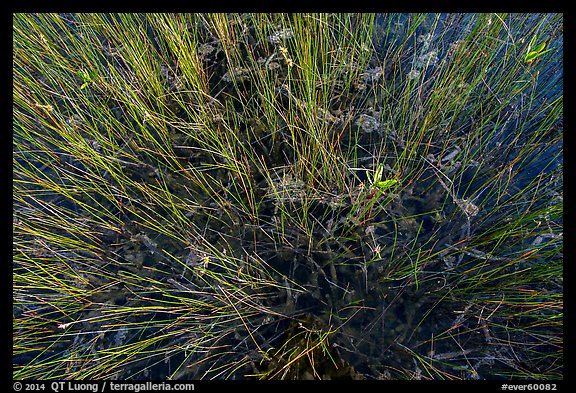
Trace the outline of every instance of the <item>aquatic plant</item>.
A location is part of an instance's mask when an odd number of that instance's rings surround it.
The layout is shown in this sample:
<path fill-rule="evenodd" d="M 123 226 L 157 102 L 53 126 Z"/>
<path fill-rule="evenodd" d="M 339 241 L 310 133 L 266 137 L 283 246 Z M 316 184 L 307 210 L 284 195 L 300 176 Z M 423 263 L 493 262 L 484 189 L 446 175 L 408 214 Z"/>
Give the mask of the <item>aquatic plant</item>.
<path fill-rule="evenodd" d="M 18 379 L 69 379 L 92 378 L 143 379 L 335 378 L 376 379 L 562 379 L 563 367 L 563 190 L 563 17 L 555 14 L 13 14 L 13 378 Z"/>

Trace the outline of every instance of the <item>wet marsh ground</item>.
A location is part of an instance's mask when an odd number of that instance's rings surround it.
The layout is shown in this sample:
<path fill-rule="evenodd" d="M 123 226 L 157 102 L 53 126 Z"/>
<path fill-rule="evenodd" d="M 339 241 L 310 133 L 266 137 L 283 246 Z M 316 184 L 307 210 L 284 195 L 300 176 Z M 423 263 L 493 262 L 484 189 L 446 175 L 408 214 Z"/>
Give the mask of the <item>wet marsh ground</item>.
<path fill-rule="evenodd" d="M 555 379 L 562 378 L 563 233 L 563 159 L 562 14 L 426 14 L 376 15 L 366 14 L 102 15 L 14 14 L 14 171 L 13 194 L 14 378 L 227 379 Z"/>

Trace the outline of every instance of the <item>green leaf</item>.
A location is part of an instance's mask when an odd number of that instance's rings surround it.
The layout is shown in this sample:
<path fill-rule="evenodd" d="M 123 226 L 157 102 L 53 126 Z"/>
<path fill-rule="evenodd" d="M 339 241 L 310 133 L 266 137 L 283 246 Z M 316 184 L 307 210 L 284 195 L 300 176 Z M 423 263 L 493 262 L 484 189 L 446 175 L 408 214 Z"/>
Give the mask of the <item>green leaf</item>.
<path fill-rule="evenodd" d="M 78 74 L 84 82 L 87 82 L 89 80 L 89 76 L 87 72 L 83 70 L 79 70 L 81 71 L 78 71 Z"/>
<path fill-rule="evenodd" d="M 546 46 L 546 42 L 544 42 L 540 44 L 533 49 L 533 52 L 542 52 Z"/>
<path fill-rule="evenodd" d="M 529 44 L 528 46 L 528 50 L 526 51 L 530 52 L 532 51 L 532 47 L 533 47 L 536 41 L 536 35 L 534 35 L 531 39 Z"/>
<path fill-rule="evenodd" d="M 524 61 L 524 62 L 528 63 L 532 61 L 538 57 L 552 50 L 550 49 L 547 50 L 539 52 L 534 51 L 530 52 L 525 56 Z"/>
<path fill-rule="evenodd" d="M 538 58 L 539 54 L 540 53 L 532 51 L 534 52 L 530 52 L 525 56 L 524 61 L 525 62 L 527 63 L 533 61 L 537 56 Z"/>
<path fill-rule="evenodd" d="M 399 182 L 395 179 L 389 179 L 387 180 L 374 182 L 374 186 L 379 188 L 380 190 L 385 191 L 391 188 Z"/>
<path fill-rule="evenodd" d="M 381 180 L 383 169 L 384 164 L 382 163 L 381 163 L 376 170 L 374 175 L 373 182 L 375 184 Z"/>
<path fill-rule="evenodd" d="M 536 36 L 534 36 L 531 40 L 529 44 L 527 49 L 527 53 L 524 58 L 524 62 L 528 63 L 532 61 L 538 57 L 551 50 L 552 49 L 544 50 L 545 49 L 547 45 L 547 41 L 545 41 L 535 46 L 534 45 L 536 41 Z"/>

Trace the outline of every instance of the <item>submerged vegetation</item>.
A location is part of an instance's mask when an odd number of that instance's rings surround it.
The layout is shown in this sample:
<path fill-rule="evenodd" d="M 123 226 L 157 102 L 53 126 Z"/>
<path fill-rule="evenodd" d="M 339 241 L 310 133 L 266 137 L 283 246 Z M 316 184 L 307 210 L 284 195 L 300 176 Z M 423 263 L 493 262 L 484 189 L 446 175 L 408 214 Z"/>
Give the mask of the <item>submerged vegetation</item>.
<path fill-rule="evenodd" d="M 557 379 L 563 376 L 563 173 L 563 19 L 561 14 L 413 14 L 391 15 L 355 14 L 143 14 L 14 14 L 13 19 L 13 373 L 14 379 L 231 379 L 248 378 L 271 379 Z"/>

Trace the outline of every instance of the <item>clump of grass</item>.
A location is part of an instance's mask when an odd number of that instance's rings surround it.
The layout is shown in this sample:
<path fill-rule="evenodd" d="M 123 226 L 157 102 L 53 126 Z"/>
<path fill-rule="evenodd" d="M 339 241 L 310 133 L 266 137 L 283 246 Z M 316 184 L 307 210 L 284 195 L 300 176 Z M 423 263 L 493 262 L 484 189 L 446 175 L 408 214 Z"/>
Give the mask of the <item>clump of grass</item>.
<path fill-rule="evenodd" d="M 217 378 L 544 379 L 562 378 L 562 207 L 563 167 L 562 15 L 448 14 L 375 15 L 371 14 L 105 14 L 15 14 L 13 18 L 14 127 L 13 190 L 14 378 L 213 379 Z"/>

